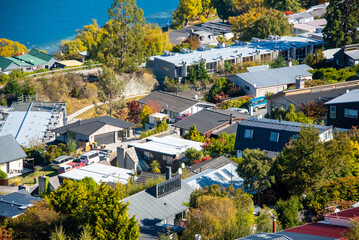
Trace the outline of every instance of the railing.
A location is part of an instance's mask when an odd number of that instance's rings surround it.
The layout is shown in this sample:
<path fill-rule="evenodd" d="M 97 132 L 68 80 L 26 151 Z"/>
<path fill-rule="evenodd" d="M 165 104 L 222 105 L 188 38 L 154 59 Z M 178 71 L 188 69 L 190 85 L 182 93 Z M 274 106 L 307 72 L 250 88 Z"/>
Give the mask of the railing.
<path fill-rule="evenodd" d="M 29 76 L 35 77 L 45 75 L 61 73 L 65 72 L 69 72 L 82 70 L 91 69 L 102 66 L 102 64 L 93 64 L 91 65 L 84 65 L 79 67 L 67 68 L 62 69 L 54 70 L 43 72 L 31 74 L 24 76 L 27 77 L 31 77 Z"/>

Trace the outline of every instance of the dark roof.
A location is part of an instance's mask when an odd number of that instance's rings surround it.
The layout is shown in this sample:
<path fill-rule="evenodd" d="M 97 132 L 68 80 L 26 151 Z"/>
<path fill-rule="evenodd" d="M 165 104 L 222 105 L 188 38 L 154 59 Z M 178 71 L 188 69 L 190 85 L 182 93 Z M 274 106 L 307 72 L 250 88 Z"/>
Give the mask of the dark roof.
<path fill-rule="evenodd" d="M 255 117 L 253 118 L 247 119 L 240 122 L 238 124 L 235 146 L 235 150 L 255 149 L 260 148 L 258 149 L 270 151 L 280 152 L 285 145 L 292 139 L 294 135 L 297 135 L 302 125 L 304 124 L 295 122 L 281 121 L 263 118 L 258 119 Z M 333 128 L 330 126 L 313 125 L 314 128 L 319 130 L 319 134 Z M 271 132 L 279 133 L 279 138 L 277 142 L 269 141 Z M 253 130 L 252 138 L 244 138 L 244 133 L 246 129 Z"/>
<path fill-rule="evenodd" d="M 50 61 L 53 57 L 53 56 L 38 50 L 33 49 L 27 54 L 33 56 L 45 61 Z"/>
<path fill-rule="evenodd" d="M 143 104 L 148 104 L 148 102 L 154 102 L 159 104 L 162 108 L 173 112 L 180 113 L 190 108 L 198 103 L 202 102 L 201 101 L 193 99 L 185 98 L 186 97 L 177 96 L 174 94 L 169 93 L 160 91 L 155 91 L 137 101 Z M 215 105 L 210 103 L 205 103 L 209 105 Z"/>
<path fill-rule="evenodd" d="M 350 91 L 331 100 L 324 104 L 339 104 L 346 103 L 359 102 L 359 89 L 355 89 L 351 91 Z"/>
<path fill-rule="evenodd" d="M 233 114 L 233 119 L 237 118 L 238 119 L 245 119 L 251 116 L 247 114 L 241 114 L 237 112 L 232 111 L 214 110 L 204 109 L 188 117 L 173 124 L 173 126 L 183 129 L 188 130 L 194 125 L 196 125 L 198 131 L 202 134 L 206 133 L 219 127 L 228 124 L 230 120 L 230 114 Z"/>
<path fill-rule="evenodd" d="M 220 129 L 219 130 L 212 133 L 213 135 L 218 136 L 224 132 L 228 134 L 228 135 L 235 134 L 237 131 L 237 126 L 238 128 L 237 122 L 236 122 L 232 124 Z"/>
<path fill-rule="evenodd" d="M 283 232 L 288 232 L 295 233 L 311 235 L 324 237 L 333 238 L 340 238 L 342 237 L 341 233 L 348 230 L 348 228 L 344 226 L 340 226 L 336 225 L 321 223 L 311 223 L 309 224 L 303 225 L 289 229 L 288 229 Z"/>
<path fill-rule="evenodd" d="M 213 158 L 213 159 L 198 163 L 191 166 L 189 175 L 187 176 L 190 177 L 191 177 L 197 174 L 201 171 L 202 172 L 209 169 L 219 169 L 224 166 L 231 163 L 236 166 L 238 166 L 238 164 L 230 159 L 224 156 L 219 156 L 221 157 Z"/>
<path fill-rule="evenodd" d="M 190 99 L 194 99 L 195 100 L 197 99 L 202 98 L 202 97 L 201 93 L 191 89 L 190 90 L 178 92 L 179 93 L 172 92 L 168 92 L 171 94 L 182 97 Z"/>
<path fill-rule="evenodd" d="M 53 131 L 60 134 L 64 134 L 69 131 L 78 133 L 86 135 L 90 135 L 95 132 L 102 127 L 106 125 L 110 125 L 121 128 L 129 128 L 133 126 L 134 126 L 134 124 L 121 120 L 107 116 L 100 116 L 102 117 L 98 117 L 84 120 L 80 120 L 74 123 L 66 125 L 62 127 L 54 129 Z"/>
<path fill-rule="evenodd" d="M 136 215 L 136 219 L 140 221 L 140 225 L 147 225 L 147 222 L 152 222 L 153 224 L 157 222 L 182 212 L 186 210 L 188 207 L 183 205 L 183 202 L 188 202 L 191 194 L 193 191 L 192 187 L 182 180 L 181 181 L 181 188 L 164 196 L 160 198 L 156 198 L 151 192 L 151 188 L 140 192 L 130 196 L 122 200 L 124 202 L 129 202 L 130 204 L 128 210 L 129 215 L 133 216 Z"/>
<path fill-rule="evenodd" d="M 341 218 L 345 218 L 345 219 L 357 217 L 359 216 L 359 207 L 354 207 L 356 208 L 351 208 L 341 211 L 337 213 L 334 213 L 326 215 L 325 217 L 330 217 L 337 218 L 337 217 Z"/>
<path fill-rule="evenodd" d="M 1 71 L 3 71 L 9 66 L 14 62 L 12 61 L 11 60 L 4 57 L 0 56 L 0 65 Z"/>
<path fill-rule="evenodd" d="M 347 92 L 347 90 L 359 89 L 359 81 L 359 80 L 341 83 L 326 85 L 302 89 L 295 89 L 277 93 L 272 95 L 268 97 L 268 100 L 273 101 L 278 97 L 282 97 L 286 99 L 298 107 L 300 107 L 302 103 L 307 103 L 310 101 L 319 101 L 326 102 L 339 96 Z"/>
<path fill-rule="evenodd" d="M 146 183 L 147 180 L 152 179 L 156 179 L 161 177 L 165 177 L 164 176 L 163 174 L 155 173 L 144 171 L 144 173 L 143 171 L 135 181 L 136 184 L 142 184 Z"/>
<path fill-rule="evenodd" d="M 30 193 L 25 190 L 21 190 L 21 191 L 16 192 L 5 195 L 0 196 L 0 216 L 5 217 L 15 217 L 25 212 L 26 211 L 26 207 L 34 201 L 39 201 L 40 199 L 41 198 L 31 196 Z"/>
<path fill-rule="evenodd" d="M 11 134 L 3 136 L 0 136 L 0 164 L 10 162 L 16 160 L 22 159 L 27 157 L 27 156 L 19 144 Z"/>

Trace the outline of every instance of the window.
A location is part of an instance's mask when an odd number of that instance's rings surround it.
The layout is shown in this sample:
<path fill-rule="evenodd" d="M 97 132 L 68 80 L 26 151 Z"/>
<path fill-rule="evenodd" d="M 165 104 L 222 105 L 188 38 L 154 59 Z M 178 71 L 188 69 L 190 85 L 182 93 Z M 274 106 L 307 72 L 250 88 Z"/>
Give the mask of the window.
<path fill-rule="evenodd" d="M 172 164 L 172 160 L 173 160 L 171 156 L 169 156 L 163 155 L 162 158 L 163 156 L 163 161 L 166 161 L 167 165 L 171 165 Z"/>
<path fill-rule="evenodd" d="M 344 117 L 351 118 L 358 118 L 358 110 L 350 109 L 344 109 Z"/>
<path fill-rule="evenodd" d="M 152 153 L 145 151 L 144 152 L 144 159 L 146 160 L 150 160 L 152 157 L 153 159 L 153 157 Z"/>
<path fill-rule="evenodd" d="M 249 129 L 245 129 L 244 136 L 244 138 L 247 138 L 252 139 L 253 135 L 253 130 Z"/>
<path fill-rule="evenodd" d="M 247 86 L 245 86 L 246 91 L 247 90 L 249 90 L 251 89 Z"/>
<path fill-rule="evenodd" d="M 330 118 L 335 119 L 336 117 L 336 106 L 330 106 Z"/>
<path fill-rule="evenodd" d="M 279 133 L 275 132 L 271 132 L 270 137 L 270 141 L 274 142 L 278 142 L 279 138 Z"/>
<path fill-rule="evenodd" d="M 323 139 L 324 141 L 329 139 L 330 137 L 330 136 L 329 132 L 325 132 L 323 135 Z"/>
<path fill-rule="evenodd" d="M 294 140 L 296 140 L 298 137 L 298 135 L 293 135 L 292 138 Z"/>

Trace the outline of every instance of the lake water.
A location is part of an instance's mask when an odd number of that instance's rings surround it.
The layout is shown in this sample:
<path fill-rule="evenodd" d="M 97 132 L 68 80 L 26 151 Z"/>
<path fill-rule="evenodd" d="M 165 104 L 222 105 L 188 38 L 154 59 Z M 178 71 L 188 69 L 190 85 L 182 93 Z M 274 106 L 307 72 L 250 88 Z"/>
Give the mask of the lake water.
<path fill-rule="evenodd" d="M 58 46 L 61 40 L 72 39 L 76 34 L 76 30 L 81 28 L 85 25 L 92 24 L 92 19 L 96 19 L 99 25 L 103 25 L 108 19 L 108 14 L 107 12 L 110 7 L 113 0 L 0 0 L 0 38 L 5 38 L 25 44 L 28 49 L 35 48 L 39 48 L 51 53 L 58 50 Z M 142 8 L 147 22 L 156 23 L 160 26 L 167 26 L 168 22 L 171 23 L 172 13 L 178 4 L 178 0 L 138 0 L 137 5 Z"/>

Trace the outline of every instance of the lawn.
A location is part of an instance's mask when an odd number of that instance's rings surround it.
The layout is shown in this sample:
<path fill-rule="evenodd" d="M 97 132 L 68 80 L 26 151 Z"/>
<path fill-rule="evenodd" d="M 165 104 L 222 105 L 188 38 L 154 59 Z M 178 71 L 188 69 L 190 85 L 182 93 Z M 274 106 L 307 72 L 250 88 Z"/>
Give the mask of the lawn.
<path fill-rule="evenodd" d="M 57 170 L 53 169 L 52 169 L 50 165 L 47 166 L 43 167 L 45 168 L 38 169 L 34 172 L 22 175 L 23 176 L 20 176 L 9 179 L 9 183 L 10 185 L 15 184 L 16 185 L 24 184 L 31 185 L 35 184 L 34 179 L 34 177 L 43 176 L 41 175 L 51 177 L 57 175 Z"/>

